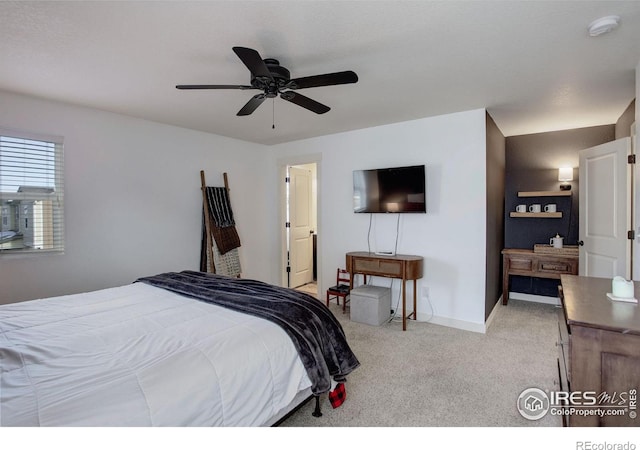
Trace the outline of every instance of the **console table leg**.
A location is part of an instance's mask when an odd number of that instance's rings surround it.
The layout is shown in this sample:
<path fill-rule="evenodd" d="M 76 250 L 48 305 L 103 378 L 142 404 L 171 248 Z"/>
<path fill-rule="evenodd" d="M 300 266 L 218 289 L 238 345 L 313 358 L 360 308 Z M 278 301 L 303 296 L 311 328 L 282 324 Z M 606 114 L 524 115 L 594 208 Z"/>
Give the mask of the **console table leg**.
<path fill-rule="evenodd" d="M 413 280 L 413 319 L 417 321 L 417 280 Z"/>
<path fill-rule="evenodd" d="M 508 304 L 509 290 L 509 278 L 508 269 L 505 264 L 505 268 L 503 272 L 503 287 L 502 298 L 502 302 L 503 306 Z"/>
<path fill-rule="evenodd" d="M 401 286 L 402 292 L 402 307 L 403 331 L 407 330 L 406 329 L 406 292 L 404 280 L 403 279 L 402 288 Z"/>

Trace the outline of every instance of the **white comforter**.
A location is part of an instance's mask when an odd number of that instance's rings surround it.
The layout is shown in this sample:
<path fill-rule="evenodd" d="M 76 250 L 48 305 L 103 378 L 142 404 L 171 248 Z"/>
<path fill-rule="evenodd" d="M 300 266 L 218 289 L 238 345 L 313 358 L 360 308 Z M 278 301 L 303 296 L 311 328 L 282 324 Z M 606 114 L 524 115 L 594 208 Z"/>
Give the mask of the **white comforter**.
<path fill-rule="evenodd" d="M 290 403 L 297 393 L 312 385 L 290 339 L 282 329 L 271 322 L 184 297 L 143 283 L 87 293 L 32 301 L 0 306 L 0 426 L 252 426 L 262 425 Z"/>

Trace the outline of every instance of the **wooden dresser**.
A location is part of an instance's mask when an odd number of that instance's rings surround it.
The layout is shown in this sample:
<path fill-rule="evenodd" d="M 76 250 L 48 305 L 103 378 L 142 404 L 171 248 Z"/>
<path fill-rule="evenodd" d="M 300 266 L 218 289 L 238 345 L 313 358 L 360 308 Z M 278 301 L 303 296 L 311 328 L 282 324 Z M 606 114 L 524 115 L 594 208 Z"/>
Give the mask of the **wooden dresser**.
<path fill-rule="evenodd" d="M 596 396 L 606 393 L 611 398 L 603 403 L 603 409 L 627 409 L 623 415 L 606 415 L 602 417 L 573 414 L 566 418 L 565 424 L 571 426 L 640 426 L 638 404 L 634 397 L 640 387 L 640 305 L 623 302 L 612 301 L 605 296 L 611 289 L 611 279 L 562 275 L 559 292 L 562 306 L 559 310 L 559 352 L 560 390 L 572 392 L 584 403 L 589 403 L 589 399 L 584 399 L 580 393 L 591 392 Z M 635 282 L 635 297 L 640 299 L 640 282 Z"/>
<path fill-rule="evenodd" d="M 353 289 L 354 276 L 357 274 L 377 276 L 402 279 L 402 308 L 403 330 L 406 330 L 406 322 L 407 318 L 411 318 L 416 319 L 417 309 L 417 279 L 422 278 L 423 274 L 423 257 L 412 255 L 391 255 L 387 256 L 366 252 L 350 252 L 346 254 L 346 269 L 351 275 L 351 289 Z M 405 283 L 409 280 L 413 280 L 413 311 L 408 317 L 406 314 L 406 288 Z"/>

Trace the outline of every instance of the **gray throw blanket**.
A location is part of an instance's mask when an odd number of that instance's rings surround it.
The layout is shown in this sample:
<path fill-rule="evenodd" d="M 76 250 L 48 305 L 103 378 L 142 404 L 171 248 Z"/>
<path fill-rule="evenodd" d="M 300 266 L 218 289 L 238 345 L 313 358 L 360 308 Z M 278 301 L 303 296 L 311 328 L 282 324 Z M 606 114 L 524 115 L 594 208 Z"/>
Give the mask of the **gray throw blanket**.
<path fill-rule="evenodd" d="M 305 367 L 312 384 L 312 392 L 317 395 L 330 391 L 332 377 L 336 381 L 344 381 L 345 377 L 360 364 L 348 345 L 343 329 L 335 317 L 323 303 L 308 294 L 254 280 L 233 278 L 202 272 L 184 271 L 179 273 L 171 272 L 138 279 L 137 281 L 159 287 L 193 298 L 266 319 L 281 326 L 292 340 Z"/>

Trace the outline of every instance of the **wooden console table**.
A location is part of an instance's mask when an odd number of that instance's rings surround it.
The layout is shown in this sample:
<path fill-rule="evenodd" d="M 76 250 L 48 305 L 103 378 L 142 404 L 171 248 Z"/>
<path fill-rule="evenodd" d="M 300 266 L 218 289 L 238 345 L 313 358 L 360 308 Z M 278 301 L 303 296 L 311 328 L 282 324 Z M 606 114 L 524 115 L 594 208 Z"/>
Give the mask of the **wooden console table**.
<path fill-rule="evenodd" d="M 507 305 L 509 294 L 509 275 L 516 275 L 543 278 L 560 279 L 562 274 L 578 275 L 578 256 L 564 255 L 554 255 L 541 253 L 537 253 L 532 250 L 526 249 L 505 249 L 502 251 L 503 259 L 503 304 Z"/>
<path fill-rule="evenodd" d="M 350 252 L 346 254 L 346 269 L 351 275 L 350 289 L 353 289 L 354 276 L 357 274 L 402 279 L 402 308 L 403 330 L 406 330 L 406 322 L 407 318 L 412 318 L 416 321 L 417 307 L 417 279 L 422 278 L 423 274 L 423 257 L 412 255 L 392 255 L 387 256 L 366 252 Z M 405 285 L 408 280 L 413 280 L 413 311 L 408 317 L 406 314 L 406 287 Z"/>

